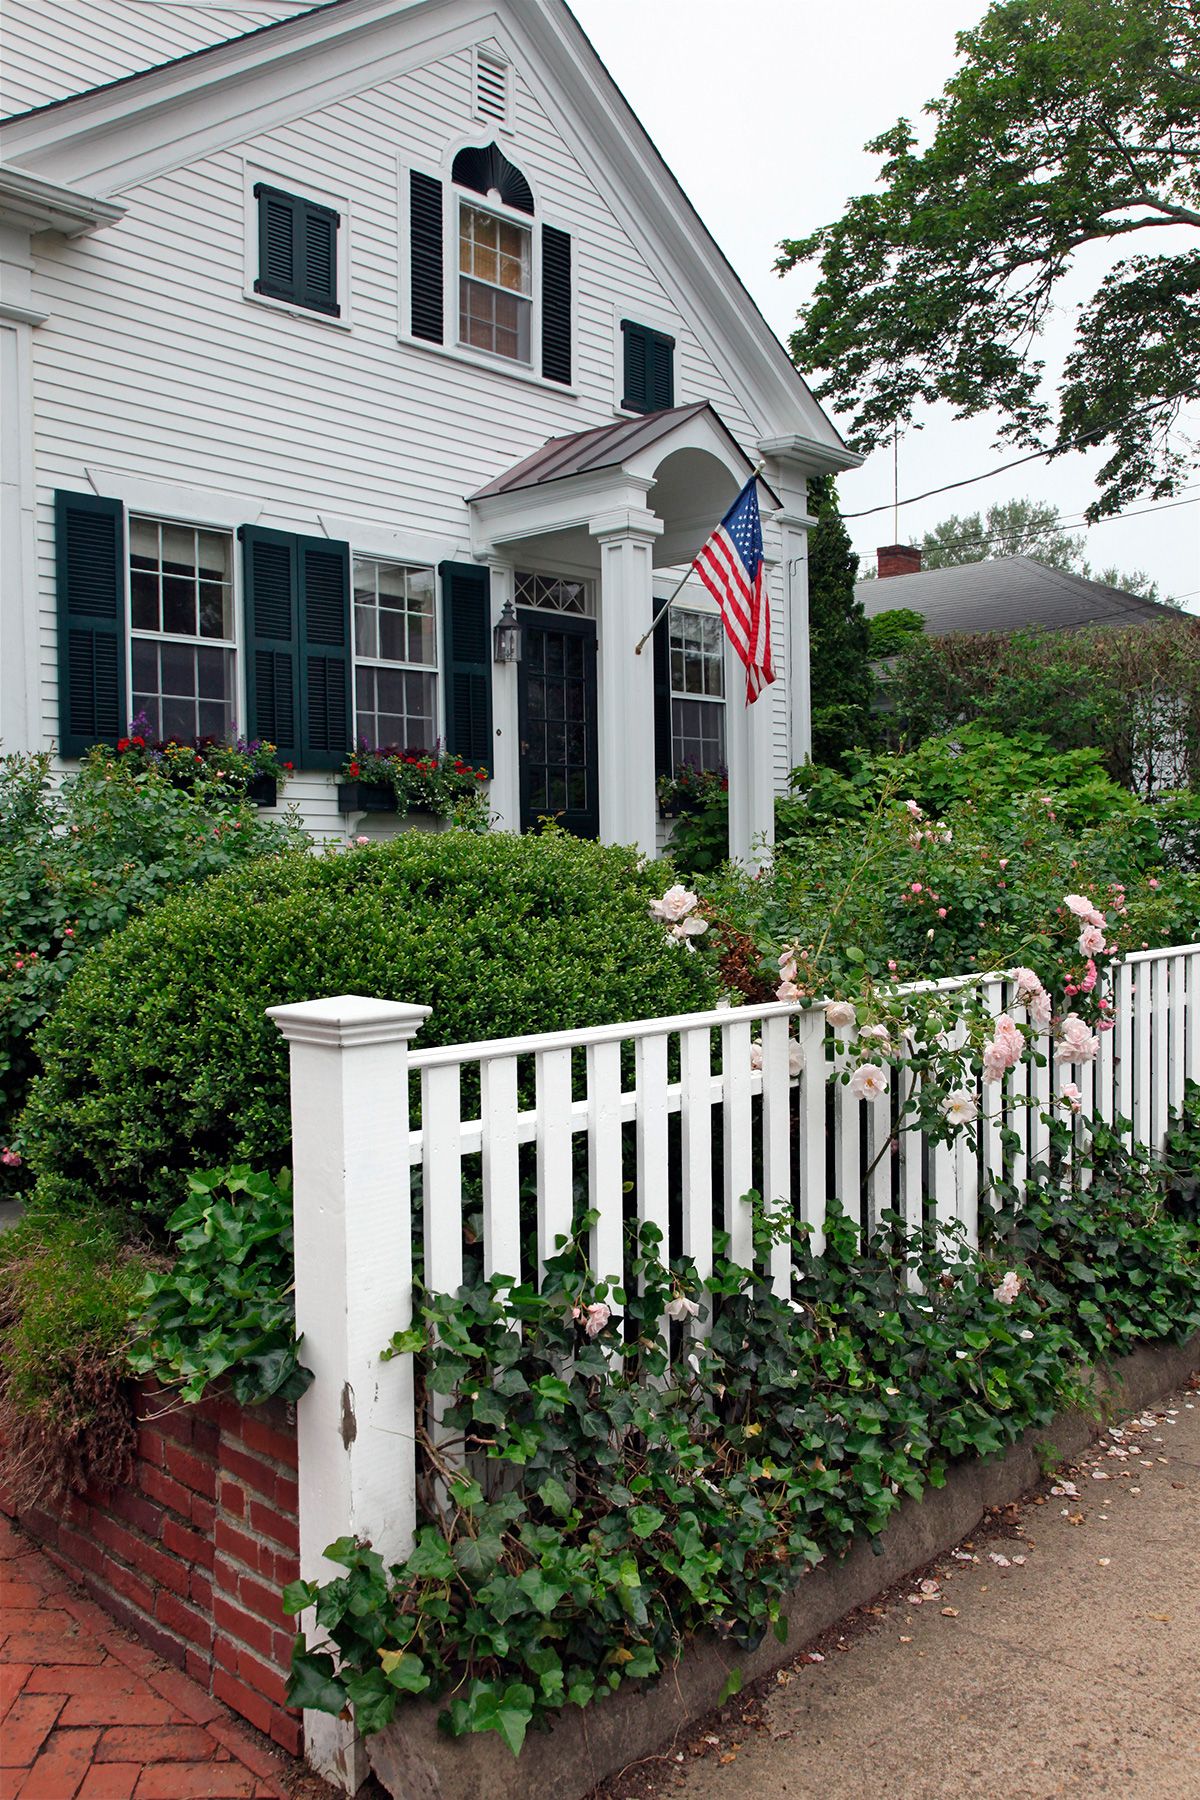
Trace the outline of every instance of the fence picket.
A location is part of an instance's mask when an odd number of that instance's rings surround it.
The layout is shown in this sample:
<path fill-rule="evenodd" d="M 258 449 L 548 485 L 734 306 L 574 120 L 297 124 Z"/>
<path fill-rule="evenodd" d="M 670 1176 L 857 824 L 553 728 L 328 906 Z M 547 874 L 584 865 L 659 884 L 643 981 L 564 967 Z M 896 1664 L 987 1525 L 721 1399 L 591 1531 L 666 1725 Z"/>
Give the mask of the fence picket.
<path fill-rule="evenodd" d="M 426 1284 L 433 1293 L 454 1293 L 463 1283 L 462 1171 L 461 1162 L 461 1073 L 458 1065 L 421 1071 L 421 1112 L 423 1147 L 423 1223 Z"/>
<path fill-rule="evenodd" d="M 1170 1035 L 1169 1054 L 1168 1106 L 1171 1112 L 1178 1113 L 1183 1104 L 1185 1081 L 1186 1042 L 1186 1020 L 1185 955 L 1177 954 L 1170 959 L 1169 970 Z"/>
<path fill-rule="evenodd" d="M 638 1222 L 654 1224 L 663 1235 L 659 1252 L 665 1262 L 668 1253 L 669 1200 L 668 1037 L 661 1032 L 638 1039 L 635 1051 L 635 1091 L 637 1099 L 636 1136 L 636 1196 Z"/>
<path fill-rule="evenodd" d="M 483 1129 L 483 1208 L 485 1277 L 498 1273 L 520 1280 L 521 1271 L 519 1203 L 519 1146 L 517 1128 L 518 1063 L 515 1054 L 488 1059 L 481 1065 L 481 1114 Z"/>
<path fill-rule="evenodd" d="M 1137 967 L 1133 988 L 1135 1000 L 1134 1101 L 1133 1120 L 1135 1141 L 1147 1144 L 1152 1128 L 1152 1013 L 1151 997 L 1152 977 L 1150 965 L 1143 964 Z"/>
<path fill-rule="evenodd" d="M 572 1084 L 572 1052 L 567 1048 L 538 1051 L 535 1060 L 537 1183 L 537 1250 L 539 1281 L 548 1261 L 557 1253 L 557 1238 L 570 1236 L 573 1219 L 573 1136 L 571 1118 Z"/>
<path fill-rule="evenodd" d="M 763 1204 L 771 1218 L 788 1218 L 792 1208 L 790 1135 L 790 1116 L 792 1088 L 789 1066 L 791 1041 L 788 1018 L 778 1017 L 762 1021 L 762 1103 L 761 1124 Z M 773 1291 L 782 1298 L 791 1295 L 791 1247 L 789 1234 L 772 1246 L 770 1265 Z M 823 1066 L 811 1079 L 820 1079 L 822 1096 L 824 1091 Z M 802 1094 L 805 1073 L 800 1078 Z"/>
<path fill-rule="evenodd" d="M 1127 1127 L 1121 1134 L 1122 1140 L 1127 1147 L 1132 1143 L 1135 1106 L 1134 1049 L 1134 993 L 1132 971 L 1128 963 L 1123 963 L 1117 968 L 1114 1010 L 1116 1023 L 1112 1035 L 1114 1042 L 1114 1118 L 1125 1121 Z"/>
<path fill-rule="evenodd" d="M 834 1115 L 834 1195 L 861 1234 L 862 1209 L 861 1130 L 862 1102 L 853 1095 L 847 1082 L 840 1079 L 840 1074 L 854 1067 L 853 1056 L 842 1053 L 834 1063 L 833 1095 Z M 835 1029 L 835 1041 L 845 1047 L 852 1027 Z"/>
<path fill-rule="evenodd" d="M 590 1260 L 593 1273 L 599 1278 L 622 1282 L 624 1263 L 622 1141 L 620 1117 L 621 1089 L 621 1044 L 605 1043 L 587 1047 L 589 1205 L 600 1214 L 591 1234 Z"/>
<path fill-rule="evenodd" d="M 753 1258 L 753 1220 L 750 1207 L 742 1201 L 753 1182 L 753 1129 L 751 1095 L 751 1024 L 732 1011 L 730 1022 L 721 1027 L 723 1144 L 724 1228 L 729 1235 L 731 1260 L 747 1268 Z"/>
<path fill-rule="evenodd" d="M 1153 962 L 1151 981 L 1151 1011 L 1155 1027 L 1151 1034 L 1152 1078 L 1151 1107 L 1151 1135 L 1148 1141 L 1156 1153 L 1165 1144 L 1169 1098 L 1169 1067 L 1171 1039 L 1168 986 L 1169 965 L 1167 959 L 1159 957 Z"/>
<path fill-rule="evenodd" d="M 1185 982 L 1186 1004 L 1185 1049 L 1185 1080 L 1200 1081 L 1200 951 L 1193 949 L 1186 955 L 1186 975 Z"/>
<path fill-rule="evenodd" d="M 713 1272 L 712 1218 L 711 1043 L 708 1027 L 686 1029 L 680 1033 L 682 1182 L 682 1254 L 692 1259 L 699 1278 L 705 1281 Z"/>
<path fill-rule="evenodd" d="M 802 1222 L 810 1226 L 809 1244 L 813 1254 L 820 1255 L 825 1248 L 825 1225 L 828 1197 L 827 1157 L 827 1103 L 829 1068 L 825 1054 L 827 1027 L 822 1009 L 814 1008 L 800 1014 L 797 1020 L 797 1034 L 804 1065 L 799 1097 L 799 1125 L 800 1215 Z"/>

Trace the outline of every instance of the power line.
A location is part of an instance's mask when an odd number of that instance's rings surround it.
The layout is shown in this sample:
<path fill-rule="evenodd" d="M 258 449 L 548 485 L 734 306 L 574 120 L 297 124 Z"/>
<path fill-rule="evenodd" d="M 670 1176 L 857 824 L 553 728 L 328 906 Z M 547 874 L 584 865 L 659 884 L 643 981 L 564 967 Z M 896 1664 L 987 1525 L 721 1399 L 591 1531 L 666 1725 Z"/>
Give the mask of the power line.
<path fill-rule="evenodd" d="M 1065 535 L 1078 530 L 1091 530 L 1093 526 L 1124 518 L 1143 516 L 1149 513 L 1200 504 L 1200 494 L 1194 499 L 1156 502 L 1147 507 L 1109 514 L 1090 524 L 1070 523 L 1071 515 L 1065 520 L 1059 515 L 1053 526 L 1047 524 L 1046 531 L 1059 530 Z M 937 540 L 931 548 L 938 550 L 949 550 L 970 546 L 1015 543 L 1019 546 L 1005 553 L 1010 554 L 1033 554 L 1037 540 L 1022 540 L 1019 534 L 998 531 L 993 533 L 982 532 L 955 540 L 945 541 Z M 1022 541 L 1029 541 L 1030 547 L 1024 550 L 1019 547 Z M 844 518 L 866 515 L 843 515 Z"/>

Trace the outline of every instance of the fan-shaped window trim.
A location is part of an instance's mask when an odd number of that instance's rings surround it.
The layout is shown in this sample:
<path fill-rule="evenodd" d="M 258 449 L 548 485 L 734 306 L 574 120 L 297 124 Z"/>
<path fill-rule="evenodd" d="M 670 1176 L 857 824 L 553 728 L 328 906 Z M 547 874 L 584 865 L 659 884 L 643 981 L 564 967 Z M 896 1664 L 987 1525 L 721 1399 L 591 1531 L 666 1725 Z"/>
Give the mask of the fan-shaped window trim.
<path fill-rule="evenodd" d="M 458 151 L 453 160 L 452 177 L 454 184 L 485 197 L 495 190 L 504 205 L 533 217 L 535 213 L 535 204 L 531 188 L 525 176 L 505 155 L 496 142 L 483 146 L 468 146 Z"/>

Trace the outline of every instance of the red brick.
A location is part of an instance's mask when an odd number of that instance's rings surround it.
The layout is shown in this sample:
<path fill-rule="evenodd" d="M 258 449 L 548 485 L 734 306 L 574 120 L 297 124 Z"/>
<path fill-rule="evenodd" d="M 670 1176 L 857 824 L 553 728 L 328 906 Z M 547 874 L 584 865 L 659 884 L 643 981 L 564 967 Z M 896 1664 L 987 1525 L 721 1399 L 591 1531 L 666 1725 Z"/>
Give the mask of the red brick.
<path fill-rule="evenodd" d="M 284 1626 L 286 1617 L 282 1610 L 281 1594 L 276 1588 L 266 1586 L 251 1577 L 244 1576 L 239 1580 L 238 1595 L 243 1605 L 257 1617 L 276 1627 Z"/>
<path fill-rule="evenodd" d="M 236 1673 L 237 1663 L 236 1646 L 222 1635 L 219 1629 L 215 1634 L 212 1653 L 215 1665 L 219 1665 L 231 1673 Z M 214 1607 L 218 1604 L 214 1598 Z M 216 1691 L 214 1680 L 213 1691 Z"/>
<path fill-rule="evenodd" d="M 4 1643 L 4 1656 L 12 1662 L 41 1665 L 98 1665 L 103 1659 L 103 1651 L 90 1639 L 62 1639 L 60 1626 L 60 1638 L 56 1643 L 39 1634 L 29 1633 L 15 1633 Z"/>
<path fill-rule="evenodd" d="M 189 1489 L 155 1466 L 146 1464 L 139 1469 L 138 1474 L 141 1487 L 152 1500 L 178 1514 L 185 1520 L 190 1516 L 192 1497 Z"/>
<path fill-rule="evenodd" d="M 198 1454 L 215 1459 L 220 1446 L 221 1434 L 219 1427 L 215 1420 L 198 1415 L 193 1418 L 193 1446 Z"/>
<path fill-rule="evenodd" d="M 19 1695 L 14 1701 L 5 1720 L 5 1728 L 0 1744 L 0 1768 L 24 1768 L 32 1763 L 53 1727 L 64 1702 L 61 1696 L 35 1693 Z"/>
<path fill-rule="evenodd" d="M 207 1731 L 200 1726 L 175 1724 L 168 1726 L 146 1726 L 115 1727 L 104 1731 L 95 1753 L 96 1762 L 185 1762 L 211 1758 L 213 1745 Z"/>
<path fill-rule="evenodd" d="M 193 1683 L 207 1690 L 210 1681 L 212 1670 L 211 1656 L 204 1656 L 189 1647 L 185 1653 L 184 1670 Z"/>
<path fill-rule="evenodd" d="M 237 1652 L 237 1673 L 240 1679 L 248 1683 L 268 1701 L 280 1706 L 286 1705 L 288 1672 L 273 1665 L 269 1660 L 265 1662 L 239 1646 Z"/>
<path fill-rule="evenodd" d="M 42 1605 L 45 1597 L 42 1589 L 36 1582 L 0 1580 L 0 1611 L 7 1613 L 9 1608 L 28 1609 L 35 1609 Z"/>
<path fill-rule="evenodd" d="M 214 1542 L 171 1517 L 165 1517 L 162 1526 L 162 1543 L 165 1550 L 187 1562 L 211 1570 L 215 1554 Z"/>
<path fill-rule="evenodd" d="M 31 1675 L 39 1672 L 27 1664 L 9 1664 L 0 1668 L 0 1722 L 4 1719 L 16 1698 Z"/>
<path fill-rule="evenodd" d="M 168 1440 L 190 1447 L 193 1440 L 193 1421 L 191 1409 L 184 1405 L 167 1401 L 155 1404 L 152 1400 L 142 1413 L 142 1422 Z"/>
<path fill-rule="evenodd" d="M 213 1675 L 213 1692 L 219 1699 L 261 1731 L 269 1734 L 275 1714 L 272 1707 L 265 1697 L 224 1668 L 216 1668 Z"/>
<path fill-rule="evenodd" d="M 82 1729 L 68 1730 L 56 1729 L 25 1781 L 20 1791 L 25 1800 L 71 1800 L 86 1775 L 98 1735 L 97 1731 Z"/>
<path fill-rule="evenodd" d="M 140 1764 L 106 1764 L 91 1766 L 76 1800 L 131 1800 L 138 1779 L 142 1772 Z"/>
<path fill-rule="evenodd" d="M 276 1664 L 282 1667 L 290 1667 L 291 1658 L 296 1636 L 295 1630 L 281 1630 L 273 1633 L 273 1659 Z"/>
<path fill-rule="evenodd" d="M 27 1692 L 51 1692 L 65 1696 L 96 1695 L 117 1697 L 130 1694 L 136 1689 L 138 1677 L 120 1662 L 108 1662 L 100 1666 L 56 1668 L 50 1666 L 35 1669 L 29 1674 Z"/>
<path fill-rule="evenodd" d="M 274 1714 L 269 1730 L 269 1736 L 291 1756 L 300 1757 L 303 1751 L 303 1724 L 300 1718 L 291 1714 L 278 1711 Z"/>
<path fill-rule="evenodd" d="M 196 1569 L 190 1572 L 189 1595 L 192 1602 L 206 1612 L 211 1613 L 213 1590 L 212 1578 Z"/>
<path fill-rule="evenodd" d="M 161 1468 L 166 1468 L 166 1441 L 157 1428 L 143 1426 L 137 1431 L 136 1446 L 136 1456 L 139 1461 Z"/>
<path fill-rule="evenodd" d="M 59 1721 L 60 1726 L 168 1725 L 176 1721 L 175 1709 L 155 1693 L 131 1692 L 78 1694 L 68 1697 Z"/>
<path fill-rule="evenodd" d="M 232 1638 L 255 1649 L 268 1658 L 273 1655 L 273 1639 L 271 1626 L 234 1603 L 223 1594 L 214 1595 L 213 1618 L 218 1632 L 227 1634 Z"/>
<path fill-rule="evenodd" d="M 251 1738 L 241 1727 L 221 1721 L 213 1724 L 209 1729 L 212 1737 L 261 1780 L 269 1781 L 278 1780 L 280 1773 L 280 1761 L 277 1755 Z"/>
<path fill-rule="evenodd" d="M 226 1476 L 223 1471 L 219 1491 L 219 1502 L 221 1510 L 233 1517 L 242 1518 L 246 1509 L 246 1498 L 243 1490 L 239 1484 Z"/>
<path fill-rule="evenodd" d="M 154 1692 L 197 1724 L 204 1724 L 221 1717 L 221 1708 L 200 1686 L 175 1670 L 165 1670 L 149 1676 L 149 1682 Z"/>
<path fill-rule="evenodd" d="M 296 1454 L 294 1433 L 289 1434 L 277 1429 L 248 1412 L 241 1421 L 241 1439 L 247 1450 L 268 1457 L 285 1468 L 294 1467 Z"/>
<path fill-rule="evenodd" d="M 136 1800 L 250 1800 L 256 1789 L 256 1778 L 238 1764 L 227 1762 L 196 1765 L 176 1764 L 145 1769 L 135 1790 Z"/>
<path fill-rule="evenodd" d="M 203 1650 L 209 1650 L 212 1644 L 213 1628 L 211 1619 L 189 1604 L 166 1591 L 160 1591 L 156 1599 L 155 1614 L 158 1620 L 171 1631 L 175 1632 Z"/>
<path fill-rule="evenodd" d="M 154 1602 L 154 1591 L 151 1585 L 137 1574 L 113 1562 L 104 1566 L 101 1579 L 105 1586 L 124 1599 L 139 1613 L 152 1617 Z"/>
<path fill-rule="evenodd" d="M 298 1485 L 294 1479 L 281 1477 L 276 1481 L 274 1493 L 275 1502 L 281 1513 L 289 1519 L 298 1519 Z"/>
<path fill-rule="evenodd" d="M 141 1644 L 124 1637 L 114 1635 L 107 1643 L 112 1657 L 141 1678 L 148 1679 L 158 1670 L 158 1663 L 154 1653 Z"/>
<path fill-rule="evenodd" d="M 98 1572 L 104 1565 L 105 1559 L 102 1549 L 90 1538 L 63 1527 L 58 1536 L 58 1546 L 61 1555 L 69 1559 L 76 1567 Z"/>
<path fill-rule="evenodd" d="M 222 1452 L 222 1472 L 243 1486 L 268 1499 L 274 1498 L 277 1476 L 271 1466 L 233 1445 L 226 1445 Z"/>
<path fill-rule="evenodd" d="M 250 1525 L 254 1531 L 271 1542 L 273 1546 L 293 1556 L 297 1550 L 297 1526 L 295 1520 L 280 1513 L 273 1505 L 252 1499 L 249 1510 Z"/>
<path fill-rule="evenodd" d="M 211 1536 L 215 1528 L 216 1508 L 212 1501 L 203 1499 L 197 1495 L 192 1495 L 190 1514 L 193 1525 L 204 1534 Z"/>
<path fill-rule="evenodd" d="M 216 1471 L 214 1465 L 179 1445 L 168 1441 L 165 1447 L 165 1466 L 171 1475 L 193 1491 L 210 1500 L 216 1500 Z"/>
<path fill-rule="evenodd" d="M 135 1527 L 151 1540 L 160 1537 L 163 1518 L 163 1508 L 145 1495 L 126 1488 L 115 1488 L 108 1498 L 108 1510 Z"/>
<path fill-rule="evenodd" d="M 228 1566 L 231 1559 L 246 1569 L 256 1572 L 260 1570 L 265 1556 L 268 1567 L 273 1566 L 273 1553 L 252 1536 L 222 1519 L 218 1519 L 215 1534 L 217 1557 L 215 1568 L 219 1585 L 228 1585 Z"/>

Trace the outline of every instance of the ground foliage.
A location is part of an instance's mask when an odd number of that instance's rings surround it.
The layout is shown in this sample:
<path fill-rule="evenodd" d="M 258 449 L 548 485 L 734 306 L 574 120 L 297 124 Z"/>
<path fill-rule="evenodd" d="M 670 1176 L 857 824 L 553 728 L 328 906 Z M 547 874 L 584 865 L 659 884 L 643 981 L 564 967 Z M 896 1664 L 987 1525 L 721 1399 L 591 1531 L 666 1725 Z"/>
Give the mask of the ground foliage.
<path fill-rule="evenodd" d="M 851 199 L 841 220 L 781 246 L 780 271 L 819 258 L 820 280 L 791 343 L 799 367 L 828 372 L 815 392 L 851 418 L 851 442 L 868 450 L 911 421 L 922 404 L 945 400 L 964 418 L 994 407 L 1004 415 L 1002 433 L 1029 447 L 1108 445 L 1092 516 L 1113 512 L 1142 492 L 1159 498 L 1176 490 L 1195 458 L 1185 441 L 1172 441 L 1183 408 L 1200 389 L 1200 251 L 1185 233 L 1200 226 L 1200 20 L 1192 0 L 994 0 L 978 27 L 957 35 L 960 67 L 927 108 L 935 130 L 925 146 L 904 118 L 867 146 L 884 160 L 876 190 Z M 1080 313 L 1052 416 L 1037 345 L 1062 280 L 1085 245 L 1138 236 L 1157 246 L 1163 226 L 1182 236 L 1182 247 L 1116 262 Z"/>
<path fill-rule="evenodd" d="M 628 1290 L 592 1281 L 576 1238 L 549 1265 L 542 1288 L 474 1276 L 453 1296 L 426 1295 L 393 1353 L 416 1352 L 421 1394 L 443 1396 L 445 1438 L 421 1441 L 421 1522 L 412 1556 L 390 1569 L 368 1545 L 343 1538 L 326 1553 L 346 1572 L 325 1585 L 298 1581 L 285 1593 L 287 1611 L 316 1606 L 316 1630 L 296 1642 L 291 1701 L 337 1713 L 349 1702 L 364 1733 L 382 1729 L 406 1694 L 446 1699 L 443 1722 L 453 1734 L 494 1729 L 516 1754 L 530 1725 L 669 1667 L 686 1635 L 709 1628 L 737 1648 L 753 1648 L 771 1628 L 785 1637 L 780 1607 L 798 1578 L 860 1537 L 877 1538 L 904 1498 L 941 1484 L 952 1459 L 994 1453 L 1080 1395 L 1079 1369 L 1146 1340 L 1182 1339 L 1200 1323 L 1200 1240 L 1164 1206 L 1165 1175 L 1106 1134 L 1097 1141 L 1091 1186 L 1083 1193 L 1060 1162 L 1070 1128 L 1054 1124 L 1052 1163 L 1039 1168 L 1027 1196 L 1003 1190 L 991 1242 L 974 1254 L 956 1236 L 905 1238 L 894 1215 L 869 1247 L 835 1208 L 823 1256 L 796 1242 L 791 1299 L 777 1298 L 764 1271 L 773 1233 L 756 1200 L 756 1267 L 744 1270 L 718 1254 L 713 1277 L 702 1285 L 687 1261 L 662 1266 L 656 1227 L 642 1226 Z"/>
<path fill-rule="evenodd" d="M 43 1066 L 21 1121 L 21 1141 L 38 1181 L 39 1205 L 57 1208 L 91 1204 L 94 1197 L 160 1228 L 179 1206 L 182 1182 L 190 1171 L 238 1165 L 276 1168 L 290 1159 L 288 1048 L 265 1009 L 328 994 L 362 994 L 429 1005 L 418 1046 L 458 1043 L 698 1010 L 716 1001 L 717 983 L 711 957 L 670 940 L 647 910 L 661 888 L 660 873 L 626 849 L 581 842 L 559 831 L 523 836 L 455 831 L 402 834 L 386 844 L 321 855 L 299 851 L 238 871 L 167 901 L 89 954 L 35 1045 Z"/>
<path fill-rule="evenodd" d="M 166 765 L 146 757 L 97 749 L 86 757 L 78 771 L 53 784 L 48 754 L 0 757 L 0 1134 L 11 1147 L 15 1120 L 32 1070 L 31 1037 L 56 1006 L 68 981 L 91 947 L 171 892 L 192 886 L 233 867 L 305 840 L 295 825 L 262 820 L 239 789 L 207 764 L 184 785 Z M 9 1164 L 6 1177 L 13 1185 L 19 1165 Z"/>

